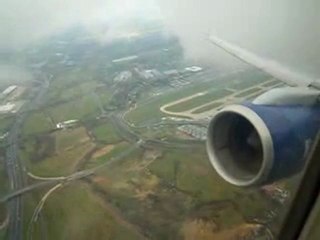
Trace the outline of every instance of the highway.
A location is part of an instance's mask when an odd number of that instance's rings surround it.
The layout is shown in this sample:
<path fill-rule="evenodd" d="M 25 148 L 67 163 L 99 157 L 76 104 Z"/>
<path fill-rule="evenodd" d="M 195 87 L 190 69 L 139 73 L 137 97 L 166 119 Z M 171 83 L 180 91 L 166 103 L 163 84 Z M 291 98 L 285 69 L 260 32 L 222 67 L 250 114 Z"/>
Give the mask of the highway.
<path fill-rule="evenodd" d="M 23 239 L 22 231 L 23 219 L 23 209 L 22 195 L 35 189 L 60 182 L 66 183 L 72 181 L 86 177 L 106 166 L 103 165 L 91 170 L 81 171 L 74 174 L 59 181 L 49 181 L 44 183 L 40 183 L 25 187 L 25 183 L 24 181 L 26 173 L 19 159 L 19 147 L 18 140 L 23 123 L 27 116 L 28 112 L 36 108 L 45 92 L 49 86 L 49 82 L 47 78 L 41 85 L 40 89 L 33 101 L 28 104 L 30 107 L 24 107 L 26 111 L 19 112 L 11 129 L 10 129 L 7 141 L 8 146 L 6 154 L 6 169 L 10 184 L 10 189 L 12 193 L 4 197 L 1 201 L 9 201 L 8 205 L 9 207 L 9 214 L 8 239 L 13 240 L 19 240 Z M 193 140 L 195 141 L 186 140 L 176 141 L 148 140 L 144 140 L 138 135 L 123 121 L 122 117 L 115 114 L 111 114 L 110 119 L 112 124 L 123 138 L 130 142 L 135 143 L 132 147 L 115 158 L 108 162 L 108 164 L 117 161 L 121 159 L 139 146 L 148 147 L 175 148 L 188 148 L 196 146 L 204 142 Z M 99 104 L 102 114 L 105 113 L 101 104 Z M 97 101 L 99 103 L 98 98 Z"/>
<path fill-rule="evenodd" d="M 17 189 L 4 196 L 3 195 L 0 199 L 1 204 L 2 203 L 10 201 L 9 203 L 13 201 L 14 198 L 18 198 L 20 196 L 24 194 L 40 188 L 49 187 L 58 183 L 62 181 L 53 180 L 47 181 L 41 182 L 26 186 L 22 187 L 24 188 Z"/>
<path fill-rule="evenodd" d="M 53 192 L 57 190 L 63 186 L 62 183 L 59 183 L 48 191 L 42 198 L 35 209 L 29 224 L 27 234 L 27 239 L 32 239 L 33 229 L 34 223 L 37 222 L 38 218 L 42 217 L 41 216 L 41 211 L 47 199 Z"/>
<path fill-rule="evenodd" d="M 108 161 L 105 163 L 94 168 L 76 172 L 68 176 L 61 178 L 63 177 L 52 178 L 52 179 L 40 182 L 17 189 L 6 195 L 1 197 L 0 200 L 1 203 L 9 201 L 11 202 L 15 199 L 19 198 L 20 196 L 29 192 L 31 192 L 36 189 L 52 186 L 62 183 L 64 185 L 77 180 L 88 177 L 103 169 L 103 168 L 112 164 L 116 162 L 120 161 L 144 144 L 144 142 L 140 140 L 124 151 L 118 155 L 112 158 Z"/>
<path fill-rule="evenodd" d="M 179 140 L 179 139 L 173 140 L 167 141 L 169 140 L 148 139 L 145 139 L 133 131 L 126 123 L 121 115 L 117 116 L 116 114 L 111 114 L 109 118 L 111 123 L 120 136 L 124 139 L 129 142 L 137 142 L 140 140 L 144 141 L 143 142 L 142 147 L 148 148 L 149 147 L 157 147 L 167 149 L 189 149 L 194 147 L 198 147 L 200 145 L 204 145 L 204 141 L 200 140 L 191 140 L 183 139 Z"/>
<path fill-rule="evenodd" d="M 25 184 L 25 173 L 23 170 L 24 168 L 19 158 L 19 144 L 18 140 L 23 123 L 27 116 L 28 112 L 27 110 L 22 113 L 18 113 L 12 126 L 8 133 L 7 142 L 8 146 L 6 151 L 6 155 L 5 162 L 6 170 L 10 185 L 10 190 L 13 192 L 23 188 Z M 16 197 L 11 199 L 11 200 L 8 204 L 9 222 L 7 235 L 9 240 L 19 240 L 23 239 L 23 200 L 21 194 Z M 47 78 L 41 84 L 38 92 L 34 99 L 26 106 L 23 107 L 31 110 L 39 104 L 42 97 L 46 91 L 49 86 L 49 82 Z"/>
<path fill-rule="evenodd" d="M 24 184 L 22 173 L 21 165 L 18 158 L 18 143 L 17 145 L 18 134 L 20 127 L 21 122 L 21 118 L 17 118 L 10 131 L 9 130 L 8 141 L 9 147 L 7 148 L 6 157 L 6 168 L 10 184 L 10 189 L 13 191 L 22 188 Z M 22 199 L 20 195 L 18 197 L 9 202 L 8 208 L 9 212 L 8 239 L 13 240 L 18 240 L 22 239 Z"/>

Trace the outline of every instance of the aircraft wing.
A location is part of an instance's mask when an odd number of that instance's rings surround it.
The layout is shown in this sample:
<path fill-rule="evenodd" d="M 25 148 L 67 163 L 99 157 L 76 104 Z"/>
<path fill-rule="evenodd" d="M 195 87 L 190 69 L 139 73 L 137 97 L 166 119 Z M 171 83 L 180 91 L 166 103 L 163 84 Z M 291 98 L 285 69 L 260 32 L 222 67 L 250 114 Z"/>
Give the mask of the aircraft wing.
<path fill-rule="evenodd" d="M 250 65 L 251 65 L 271 75 L 277 79 L 282 81 L 290 86 L 310 86 L 315 88 L 320 89 L 319 83 L 308 77 L 300 73 L 293 71 L 277 62 L 272 60 L 263 58 L 247 50 L 233 44 L 225 41 L 214 36 L 209 36 L 209 41 L 213 44 L 227 52 L 231 55 Z"/>

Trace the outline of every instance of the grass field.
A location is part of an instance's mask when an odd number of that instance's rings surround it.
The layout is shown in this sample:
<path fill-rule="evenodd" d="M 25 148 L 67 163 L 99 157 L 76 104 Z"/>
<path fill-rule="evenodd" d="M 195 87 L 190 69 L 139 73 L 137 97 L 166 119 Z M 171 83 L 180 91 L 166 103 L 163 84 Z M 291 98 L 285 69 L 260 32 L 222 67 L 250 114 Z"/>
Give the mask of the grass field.
<path fill-rule="evenodd" d="M 256 94 L 251 95 L 247 100 L 253 100 L 259 96 L 266 92 L 266 90 L 265 90 L 263 91 L 262 91 Z"/>
<path fill-rule="evenodd" d="M 188 192 L 197 197 L 197 199 L 202 201 L 217 200 L 234 197 L 234 192 L 237 192 L 237 189 L 226 183 L 218 176 L 209 163 L 205 150 L 206 149 L 202 148 L 195 151 L 171 151 L 167 153 L 162 157 L 153 162 L 150 166 L 150 170 L 158 176 L 171 183 L 174 178 L 174 183 L 178 189 Z"/>
<path fill-rule="evenodd" d="M 47 110 L 48 115 L 52 118 L 54 122 L 58 122 L 63 121 L 70 119 L 82 119 L 95 113 L 99 111 L 96 97 L 93 93 L 101 88 L 101 83 L 93 78 L 94 74 L 93 70 L 80 69 L 79 71 L 73 70 L 65 72 L 57 76 L 51 84 L 45 100 L 47 104 L 52 105 Z M 107 90 L 104 91 L 105 95 L 110 96 L 110 94 Z M 103 103 L 107 102 L 106 97 L 103 99 Z M 58 105 L 52 106 L 55 102 Z"/>
<path fill-rule="evenodd" d="M 256 231 L 260 227 L 255 224 L 250 224 L 242 223 L 220 231 L 217 231 L 218 226 L 214 222 L 210 221 L 207 221 L 200 219 L 199 220 L 191 221 L 185 223 L 182 229 L 182 234 L 185 240 L 199 239 L 206 240 L 212 239 L 216 240 L 237 239 L 251 239 L 247 236 L 252 236 L 252 233 Z M 265 237 L 260 238 L 254 238 L 258 240 L 268 239 Z"/>
<path fill-rule="evenodd" d="M 4 203 L 0 203 L 0 225 L 2 224 L 6 217 L 7 213 L 6 207 Z M 0 192 L 3 194 L 4 194 L 4 192 Z"/>
<path fill-rule="evenodd" d="M 69 149 L 82 143 L 84 143 L 90 141 L 90 139 L 87 134 L 86 129 L 83 127 L 79 127 L 77 128 L 64 130 L 53 133 L 54 138 L 55 136 L 56 142 L 56 150 L 58 153 Z"/>
<path fill-rule="evenodd" d="M 56 78 L 52 82 L 48 91 L 45 97 L 45 102 L 50 105 L 63 102 L 67 103 L 75 101 L 81 106 L 86 107 L 86 97 L 90 97 L 95 101 L 97 100 L 91 95 L 97 94 L 99 97 L 103 105 L 107 105 L 109 102 L 112 95 L 112 91 L 108 87 L 103 81 L 106 77 L 105 75 L 103 79 L 95 75 L 100 75 L 95 72 L 97 71 L 96 66 L 92 66 L 92 63 L 84 67 L 74 70 L 70 70 L 57 74 Z"/>
<path fill-rule="evenodd" d="M 229 85 L 228 83 L 228 87 L 236 90 L 240 90 L 248 88 L 253 86 L 257 84 L 260 84 L 266 81 L 271 80 L 272 77 L 271 76 L 261 72 L 257 71 L 247 71 L 237 75 L 233 82 L 232 81 Z"/>
<path fill-rule="evenodd" d="M 204 149 L 199 149 L 194 151 L 170 150 L 154 161 L 147 167 L 154 175 L 168 183 L 174 184 L 177 188 L 189 193 L 194 196 L 200 201 L 207 202 L 205 201 L 228 199 L 234 198 L 236 193 L 242 190 L 229 185 L 219 177 L 214 170 L 207 159 L 207 157 Z M 139 155 L 127 157 L 128 161 L 123 164 L 127 165 L 126 169 L 130 169 L 130 165 L 136 165 L 141 159 L 139 161 Z M 123 176 L 117 176 L 117 178 L 123 178 Z"/>
<path fill-rule="evenodd" d="M 60 99 L 63 100 L 67 100 L 75 98 L 80 98 L 85 95 L 94 91 L 95 91 L 98 84 L 96 81 L 87 81 L 83 82 L 79 83 L 81 84 L 76 84 L 70 88 L 64 89 L 63 90 L 60 95 Z"/>
<path fill-rule="evenodd" d="M 43 212 L 44 222 L 47 233 L 48 240 L 65 239 L 72 239 L 83 240 L 89 239 L 124 240 L 122 239 L 134 240 L 139 239 L 133 232 L 118 222 L 113 217 L 97 197 L 93 195 L 89 188 L 84 184 L 78 182 L 53 193 L 44 206 Z M 33 239 L 41 239 L 39 223 L 37 224 L 35 234 L 33 235 Z M 29 202 L 29 209 L 33 209 L 34 203 Z M 31 210 L 27 216 L 30 218 L 32 212 Z"/>
<path fill-rule="evenodd" d="M 9 192 L 9 184 L 6 174 L 4 166 L 4 162 L 0 160 L 0 196 L 5 194 Z M 0 226 L 6 218 L 7 216 L 7 207 L 4 203 L 0 203 Z M 0 230 L 0 240 L 5 239 L 5 237 L 6 229 L 2 230 Z"/>
<path fill-rule="evenodd" d="M 132 156 L 125 161 L 120 167 L 116 166 L 99 175 L 96 181 L 99 186 L 107 192 L 109 196 L 108 198 L 112 205 L 119 209 L 131 223 L 140 227 L 148 235 L 150 239 L 176 239 L 180 224 L 183 218 L 181 214 L 183 211 L 185 200 L 181 193 L 166 193 L 160 188 L 159 190 L 159 182 L 157 177 L 153 175 L 148 175 L 143 172 L 143 170 L 139 170 L 138 164 L 141 160 L 136 157 Z"/>
<path fill-rule="evenodd" d="M 220 90 L 215 90 L 211 91 L 206 94 L 205 95 L 196 97 L 187 101 L 182 102 L 166 108 L 166 110 L 173 112 L 181 112 L 185 111 L 190 110 L 197 107 L 216 100 L 231 94 L 233 92 L 223 89 L 218 89 Z"/>
<path fill-rule="evenodd" d="M 86 168 L 90 168 L 95 167 L 99 165 L 103 164 L 112 159 L 112 158 L 117 156 L 130 147 L 130 144 L 126 142 L 122 142 L 117 144 L 116 144 L 111 151 L 104 155 L 97 158 L 91 158 L 89 162 L 87 163 Z"/>
<path fill-rule="evenodd" d="M 276 80 L 263 84 L 264 87 L 271 87 L 280 83 L 280 82 L 281 81 Z"/>
<path fill-rule="evenodd" d="M 0 230 L 0 238 L 1 240 L 5 240 L 5 236 L 6 232 L 5 230 Z"/>
<path fill-rule="evenodd" d="M 34 160 L 32 159 L 35 152 L 37 151 L 36 140 L 35 138 L 27 138 L 23 141 L 22 145 L 19 150 L 20 150 L 19 153 L 20 158 L 27 163 L 28 163 Z"/>
<path fill-rule="evenodd" d="M 249 95 L 253 94 L 262 89 L 258 88 L 253 88 L 248 90 L 247 90 L 239 94 L 235 95 L 235 97 L 239 97 L 240 98 L 245 97 Z"/>
<path fill-rule="evenodd" d="M 5 170 L 3 164 L 4 163 L 0 161 L 0 195 L 3 195 L 9 191 L 8 180 L 6 176 Z M 6 217 L 6 212 L 7 214 L 6 207 L 3 203 L 2 203 L 0 203 L 0 226 Z M 1 232 L 0 235 L 1 237 Z"/>
<path fill-rule="evenodd" d="M 81 68 L 77 69 L 70 69 L 62 72 L 55 75 L 55 79 L 51 82 L 49 91 L 45 98 L 54 100 L 58 96 L 64 99 L 68 99 L 78 95 L 84 92 L 88 92 L 95 88 L 97 81 L 93 78 L 95 70 L 86 68 Z"/>
<path fill-rule="evenodd" d="M 13 118 L 11 117 L 4 117 L 0 118 L 0 134 L 3 134 L 8 131 L 13 122 Z"/>
<path fill-rule="evenodd" d="M 307 237 L 307 239 L 312 240 L 316 240 L 320 238 L 320 227 L 319 229 L 320 223 L 320 210 L 318 209 L 316 213 L 314 213 L 316 217 L 314 218 L 314 222 L 313 222 L 309 233 Z M 320 204 L 318 203 L 317 203 L 318 205 Z"/>
<path fill-rule="evenodd" d="M 176 184 L 177 188 L 190 193 L 196 197 L 198 201 L 202 202 L 219 201 L 227 199 L 237 199 L 238 196 L 242 196 L 237 203 L 239 204 L 239 209 L 241 209 L 241 214 L 245 216 L 251 216 L 265 209 L 268 201 L 255 191 L 251 190 L 247 191 L 239 188 L 234 187 L 221 179 L 214 170 L 208 160 L 205 151 L 200 149 L 197 151 L 190 152 L 176 151 L 172 151 L 165 154 L 160 158 L 154 161 L 149 167 L 152 173 L 156 174 L 161 179 Z"/>
<path fill-rule="evenodd" d="M 159 157 L 151 163 L 143 159 L 141 152 L 129 156 L 119 164 L 114 164 L 103 171 L 92 180 L 106 192 L 111 203 L 125 215 L 129 221 L 144 229 L 151 239 L 179 239 L 185 222 L 191 219 L 198 223 L 201 219 L 205 219 L 218 225 L 217 233 L 224 235 L 225 231 L 236 228 L 245 223 L 247 218 L 258 215 L 270 206 L 268 201 L 256 190 L 246 190 L 234 187 L 222 180 L 215 172 L 207 159 L 205 151 L 201 148 L 195 151 L 175 150 L 166 151 Z"/>
<path fill-rule="evenodd" d="M 53 120 L 55 122 L 59 122 L 68 120 L 73 119 L 83 119 L 87 117 L 92 117 L 96 113 L 98 113 L 99 109 L 95 99 L 90 95 L 86 95 L 84 96 L 83 96 L 77 100 L 68 102 L 48 109 L 48 113 Z"/>
<path fill-rule="evenodd" d="M 33 163 L 29 160 L 29 166 L 32 173 L 36 175 L 43 176 L 57 176 L 66 175 L 72 173 L 78 161 L 85 156 L 85 154 L 94 148 L 94 145 L 89 138 L 84 128 L 81 127 L 76 129 L 64 131 L 57 132 L 53 134 L 55 138 L 55 142 L 56 147 L 55 154 L 40 161 Z"/>
<path fill-rule="evenodd" d="M 219 102 L 215 102 L 215 103 L 210 104 L 203 107 L 199 108 L 191 113 L 195 114 L 199 114 L 204 112 L 209 111 L 216 108 L 220 107 L 223 103 Z"/>
<path fill-rule="evenodd" d="M 35 134 L 45 132 L 55 128 L 56 126 L 53 125 L 48 118 L 44 113 L 34 113 L 30 116 L 29 116 L 25 123 L 23 127 L 23 133 L 26 134 Z"/>
<path fill-rule="evenodd" d="M 5 166 L 4 165 L 4 161 L 0 160 L 0 193 L 3 193 L 7 191 L 8 189 L 8 180 L 6 176 Z"/>
<path fill-rule="evenodd" d="M 98 141 L 103 142 L 109 144 L 116 143 L 120 141 L 121 141 L 121 139 L 118 135 L 116 130 L 114 128 L 110 123 L 106 123 L 96 127 L 93 129 L 93 133 L 95 137 Z"/>
<path fill-rule="evenodd" d="M 161 179 L 163 179 L 171 183 L 174 183 L 176 180 L 176 169 L 179 163 L 179 162 L 174 160 L 174 153 L 172 152 L 173 153 L 168 153 L 163 156 L 162 158 L 155 161 L 149 166 L 149 168 L 151 171 L 153 173 Z"/>

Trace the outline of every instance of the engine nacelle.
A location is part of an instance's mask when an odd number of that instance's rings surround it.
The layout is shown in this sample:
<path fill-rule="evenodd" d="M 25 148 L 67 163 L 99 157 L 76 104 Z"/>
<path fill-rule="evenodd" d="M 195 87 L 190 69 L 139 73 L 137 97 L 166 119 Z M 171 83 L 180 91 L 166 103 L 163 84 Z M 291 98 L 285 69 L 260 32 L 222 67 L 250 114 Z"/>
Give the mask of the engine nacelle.
<path fill-rule="evenodd" d="M 303 91 L 297 89 L 285 88 L 270 91 L 257 98 L 253 103 L 246 103 L 228 106 L 218 112 L 211 121 L 208 129 L 207 150 L 210 161 L 220 176 L 231 184 L 239 186 L 250 186 L 261 185 L 271 183 L 277 180 L 291 176 L 297 173 L 303 168 L 306 158 L 308 152 L 320 126 L 320 107 L 318 103 L 319 92 L 307 91 L 303 95 Z"/>

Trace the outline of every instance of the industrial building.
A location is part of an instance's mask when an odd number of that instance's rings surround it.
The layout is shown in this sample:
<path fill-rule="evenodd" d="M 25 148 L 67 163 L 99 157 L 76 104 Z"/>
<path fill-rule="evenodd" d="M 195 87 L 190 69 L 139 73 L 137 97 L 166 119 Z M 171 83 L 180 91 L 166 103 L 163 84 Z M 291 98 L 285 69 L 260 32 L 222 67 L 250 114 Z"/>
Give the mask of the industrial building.
<path fill-rule="evenodd" d="M 132 73 L 129 71 L 123 71 L 117 75 L 114 79 L 114 82 L 124 82 L 132 78 Z"/>
<path fill-rule="evenodd" d="M 16 104 L 12 103 L 8 102 L 10 103 L 3 104 L 5 105 L 0 105 L 0 114 L 3 114 L 13 112 L 11 113 L 15 112 L 15 110 Z"/>
<path fill-rule="evenodd" d="M 14 85 L 12 85 L 8 87 L 2 92 L 2 95 L 7 96 L 12 93 L 16 90 L 18 86 Z"/>
<path fill-rule="evenodd" d="M 122 58 L 112 60 L 112 63 L 117 63 L 128 62 L 134 60 L 138 58 L 138 56 L 134 55 L 132 56 L 130 56 Z"/>
<path fill-rule="evenodd" d="M 163 76 L 161 72 L 156 69 L 141 70 L 137 68 L 135 68 L 136 73 L 142 78 L 146 80 L 157 80 L 163 78 Z"/>
<path fill-rule="evenodd" d="M 194 73 L 202 71 L 202 68 L 197 66 L 191 66 L 193 67 L 189 67 L 185 68 L 185 71 L 191 72 L 195 72 Z"/>
<path fill-rule="evenodd" d="M 207 129 L 205 127 L 201 127 L 193 125 L 186 125 L 178 127 L 179 130 L 197 139 L 202 140 L 206 140 L 207 136 Z"/>
<path fill-rule="evenodd" d="M 57 129 L 63 129 L 70 128 L 76 125 L 79 121 L 77 120 L 66 120 L 68 121 L 61 122 L 56 124 Z"/>
<path fill-rule="evenodd" d="M 168 70 L 163 72 L 163 73 L 168 76 L 175 76 L 179 75 L 179 71 L 175 69 L 172 69 Z"/>

